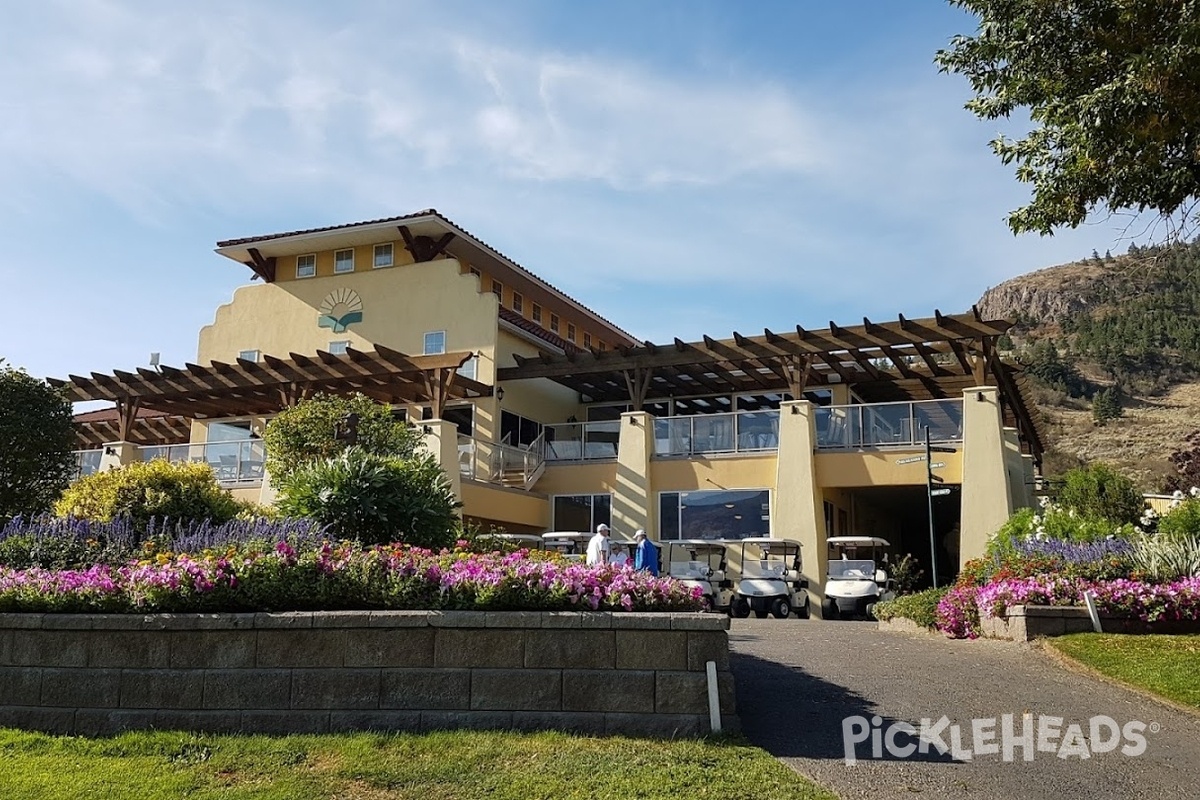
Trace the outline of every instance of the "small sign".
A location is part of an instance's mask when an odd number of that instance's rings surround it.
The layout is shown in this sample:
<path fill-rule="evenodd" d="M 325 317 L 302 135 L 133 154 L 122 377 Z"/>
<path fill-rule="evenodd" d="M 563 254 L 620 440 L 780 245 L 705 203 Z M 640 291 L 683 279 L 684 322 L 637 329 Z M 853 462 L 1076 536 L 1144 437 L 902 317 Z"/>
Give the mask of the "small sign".
<path fill-rule="evenodd" d="M 957 448 L 952 447 L 932 446 L 929 448 L 931 452 L 940 452 L 953 453 L 958 452 Z"/>
<path fill-rule="evenodd" d="M 946 463 L 942 462 L 934 462 L 929 465 L 930 470 L 931 469 L 944 468 Z"/>
<path fill-rule="evenodd" d="M 940 488 L 931 490 L 930 495 L 935 496 L 949 495 L 951 492 L 951 488 Z"/>
<path fill-rule="evenodd" d="M 920 455 L 899 459 L 894 463 L 901 465 L 920 462 L 925 460 L 926 457 L 923 455 Z"/>

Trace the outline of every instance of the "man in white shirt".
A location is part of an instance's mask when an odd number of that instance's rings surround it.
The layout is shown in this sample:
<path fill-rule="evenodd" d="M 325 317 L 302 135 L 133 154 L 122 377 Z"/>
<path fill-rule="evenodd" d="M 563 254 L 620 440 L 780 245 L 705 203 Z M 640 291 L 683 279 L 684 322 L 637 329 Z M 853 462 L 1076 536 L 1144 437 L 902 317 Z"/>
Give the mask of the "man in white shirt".
<path fill-rule="evenodd" d="M 586 565 L 600 565 L 608 563 L 610 553 L 609 534 L 609 525 L 601 523 L 597 528 L 596 533 L 589 541 L 586 553 Z"/>

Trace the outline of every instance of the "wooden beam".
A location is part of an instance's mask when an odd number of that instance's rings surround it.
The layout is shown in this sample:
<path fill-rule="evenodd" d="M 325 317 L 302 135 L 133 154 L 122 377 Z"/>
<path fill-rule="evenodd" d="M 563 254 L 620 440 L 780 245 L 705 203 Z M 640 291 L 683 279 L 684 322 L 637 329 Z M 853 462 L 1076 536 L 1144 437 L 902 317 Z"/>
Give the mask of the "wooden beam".
<path fill-rule="evenodd" d="M 275 281 L 276 277 L 276 256 L 264 257 L 257 248 L 251 247 L 247 251 L 251 258 L 250 268 L 266 282 L 270 283 Z"/>

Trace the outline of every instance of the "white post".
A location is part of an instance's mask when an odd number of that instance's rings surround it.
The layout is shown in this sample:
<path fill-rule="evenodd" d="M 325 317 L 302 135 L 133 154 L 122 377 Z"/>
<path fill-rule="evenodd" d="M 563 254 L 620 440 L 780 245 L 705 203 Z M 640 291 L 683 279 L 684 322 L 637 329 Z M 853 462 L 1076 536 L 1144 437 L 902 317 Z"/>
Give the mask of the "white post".
<path fill-rule="evenodd" d="M 716 666 L 716 661 L 707 661 L 706 666 L 708 700 L 711 732 L 718 735 L 722 729 Z"/>
<path fill-rule="evenodd" d="M 1103 633 L 1102 628 L 1095 602 L 1095 598 L 1094 593 L 1090 590 L 1086 590 L 1083 595 L 1089 615 L 1091 619 L 1093 630 L 1097 633 Z"/>

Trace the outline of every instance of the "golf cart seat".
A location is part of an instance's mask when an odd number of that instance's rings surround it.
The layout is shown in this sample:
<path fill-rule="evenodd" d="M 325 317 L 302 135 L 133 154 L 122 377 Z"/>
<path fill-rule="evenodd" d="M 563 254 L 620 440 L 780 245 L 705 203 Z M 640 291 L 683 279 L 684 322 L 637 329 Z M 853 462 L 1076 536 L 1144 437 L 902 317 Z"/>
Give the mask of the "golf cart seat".
<path fill-rule="evenodd" d="M 684 562 L 671 562 L 669 574 L 674 577 L 688 579 L 705 579 L 709 577 L 713 571 L 710 565 L 702 561 L 688 561 Z"/>
<path fill-rule="evenodd" d="M 743 576 L 749 578 L 758 578 L 783 579 L 787 571 L 785 563 L 776 561 L 763 560 L 759 561 L 748 561 L 743 564 Z"/>

